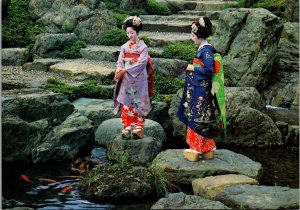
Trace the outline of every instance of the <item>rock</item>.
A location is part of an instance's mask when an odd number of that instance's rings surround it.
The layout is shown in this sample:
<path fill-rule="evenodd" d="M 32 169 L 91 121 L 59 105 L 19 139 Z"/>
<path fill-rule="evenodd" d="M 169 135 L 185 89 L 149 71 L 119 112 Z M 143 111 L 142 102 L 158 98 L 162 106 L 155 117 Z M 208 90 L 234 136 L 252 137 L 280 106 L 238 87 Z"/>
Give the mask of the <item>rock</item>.
<path fill-rule="evenodd" d="M 120 162 L 124 156 L 128 157 L 130 162 L 134 165 L 145 165 L 154 159 L 159 152 L 161 151 L 162 147 L 162 141 L 158 140 L 153 137 L 144 137 L 143 139 L 125 140 L 122 139 L 121 134 L 111 141 L 111 142 L 108 147 L 108 151 L 107 154 L 110 159 L 113 160 Z"/>
<path fill-rule="evenodd" d="M 49 67 L 51 72 L 60 73 L 66 75 L 71 78 L 78 81 L 91 80 L 100 80 L 100 81 L 105 77 L 109 76 L 110 74 L 114 74 L 115 70 L 115 63 L 111 62 L 105 62 L 101 61 L 101 62 L 97 61 L 81 59 L 69 59 L 71 60 L 67 60 L 64 62 L 55 64 Z"/>
<path fill-rule="evenodd" d="M 154 67 L 155 70 L 166 75 L 173 77 L 178 77 L 186 73 L 185 72 L 188 62 L 186 61 L 181 60 L 177 59 L 173 59 L 157 58 L 152 58 Z"/>
<path fill-rule="evenodd" d="M 285 13 L 285 15 L 290 22 L 299 22 L 299 1 L 297 0 L 286 0 Z"/>
<path fill-rule="evenodd" d="M 89 119 L 93 121 L 94 126 L 97 128 L 103 121 L 108 120 L 112 118 L 116 118 L 121 116 L 116 116 L 114 115 L 113 110 L 114 109 L 113 100 L 109 99 L 101 99 L 85 98 L 81 98 L 71 102 L 74 106 L 81 114 L 85 116 Z"/>
<path fill-rule="evenodd" d="M 136 9 L 144 9 L 144 8 L 147 4 L 147 0 L 121 0 L 121 2 L 119 8 L 126 11 Z"/>
<path fill-rule="evenodd" d="M 21 119 L 30 122 L 42 119 L 49 118 L 51 121 L 55 119 L 59 120 L 61 122 L 65 120 L 74 110 L 74 106 L 68 101 L 66 96 L 62 94 L 58 93 L 39 92 L 35 90 L 36 93 L 27 93 L 23 90 L 17 95 L 11 95 L 7 92 L 3 94 L 2 105 L 3 110 L 2 115 L 3 117 L 10 116 L 17 116 Z"/>
<path fill-rule="evenodd" d="M 203 198 L 199 196 L 191 195 L 187 195 L 182 192 L 178 193 L 171 193 L 167 194 L 167 197 L 163 198 L 162 198 L 151 207 L 151 209 L 231 209 L 219 201 L 214 201 Z"/>
<path fill-rule="evenodd" d="M 95 137 L 93 127 L 90 120 L 83 116 L 79 113 L 73 113 L 60 125 L 51 130 L 45 137 L 41 143 L 35 147 L 32 151 L 32 158 L 34 163 L 44 163 L 50 161 L 54 161 L 73 160 L 80 156 L 85 156 L 91 152 Z"/>
<path fill-rule="evenodd" d="M 149 119 L 157 122 L 162 126 L 165 131 L 171 130 L 172 128 L 172 124 L 168 114 L 169 105 L 167 103 L 163 102 L 161 102 L 153 101 L 153 106 L 151 111 L 147 117 Z"/>
<path fill-rule="evenodd" d="M 26 48 L 4 48 L 1 50 L 2 54 L 2 65 L 5 66 L 20 66 L 24 64 L 26 62 L 28 54 L 28 49 Z"/>
<path fill-rule="evenodd" d="M 43 58 L 55 58 L 59 52 L 65 48 L 67 46 L 71 45 L 78 40 L 78 39 L 74 33 L 60 34 L 40 33 L 42 34 L 40 34 L 36 36 L 36 40 L 32 52 L 33 50 L 33 55 L 34 59 Z"/>
<path fill-rule="evenodd" d="M 203 178 L 193 180 L 192 183 L 193 191 L 195 195 L 203 196 L 204 197 L 210 199 L 215 200 L 216 195 L 228 187 L 239 184 L 258 184 L 257 180 L 251 178 L 244 175 L 230 174 L 227 175 L 211 176 Z"/>
<path fill-rule="evenodd" d="M 246 209 L 297 209 L 299 208 L 299 189 L 294 189 L 286 187 L 276 186 L 267 186 L 245 185 L 236 185 L 228 188 L 223 191 L 216 196 L 216 199 L 222 202 L 226 205 L 234 209 L 242 207 Z"/>
<path fill-rule="evenodd" d="M 299 124 L 298 126 L 296 125 L 292 125 L 288 127 L 288 134 L 284 139 L 285 142 L 287 146 L 298 147 L 299 147 Z"/>
<path fill-rule="evenodd" d="M 255 146 L 256 147 L 268 147 L 272 146 L 283 145 L 282 137 L 280 132 L 271 118 L 265 114 L 257 110 L 250 107 L 238 108 L 233 115 L 228 116 L 228 122 L 230 122 L 227 135 L 224 139 L 220 138 L 215 139 L 218 145 L 223 143 L 228 145 L 232 144 L 237 145 L 251 147 Z"/>
<path fill-rule="evenodd" d="M 110 119 L 105 121 L 100 124 L 95 134 L 96 135 L 95 139 L 96 143 L 100 145 L 101 146 L 108 147 L 108 146 L 113 139 L 120 134 L 123 128 L 123 126 L 120 118 L 113 118 L 115 119 Z M 163 143 L 167 141 L 167 138 L 165 133 L 161 125 L 154 121 L 146 118 L 144 130 L 146 138 L 147 137 L 154 137 L 154 139 Z"/>
<path fill-rule="evenodd" d="M 27 122 L 23 120 L 16 116 L 6 116 L 2 118 L 2 127 L 3 131 L 5 130 L 2 135 L 2 157 L 4 161 L 13 162 L 15 161 L 28 163 L 32 162 L 32 158 L 31 153 L 33 148 L 41 142 L 43 138 L 50 129 L 51 127 L 51 123 L 49 119 L 42 119 L 37 121 Z"/>
<path fill-rule="evenodd" d="M 55 64 L 60 63 L 64 61 L 63 59 L 43 58 L 45 59 L 35 59 L 32 64 L 30 68 L 30 70 L 41 71 L 49 71 L 50 67 L 51 66 Z M 28 68 L 27 70 L 29 70 Z"/>
<path fill-rule="evenodd" d="M 134 167 L 126 169 L 118 168 L 117 164 L 114 171 L 114 166 L 98 166 L 97 168 L 93 169 L 89 176 L 84 178 L 81 182 L 79 190 L 85 197 L 100 201 L 108 201 L 111 203 L 118 203 L 121 201 L 126 201 L 139 199 L 148 198 L 154 194 L 155 189 L 150 180 L 151 175 L 146 168 L 142 167 Z M 99 180 L 97 181 L 91 181 L 92 180 Z"/>
<path fill-rule="evenodd" d="M 224 149 L 216 150 L 215 154 L 215 158 L 211 160 L 201 160 L 197 162 L 190 162 L 184 158 L 183 154 L 183 149 L 168 149 L 158 154 L 152 163 L 151 167 L 159 167 L 170 175 L 172 181 L 183 184 L 191 184 L 192 180 L 199 178 L 203 178 L 209 176 L 221 175 L 230 174 L 238 174 L 245 175 L 258 180 L 260 178 L 262 171 L 262 167 L 260 163 L 253 161 L 247 157 L 243 155 L 232 152 Z"/>
<path fill-rule="evenodd" d="M 210 42 L 223 54 L 224 66 L 226 73 L 225 77 L 229 79 L 226 84 L 228 86 L 256 87 L 259 91 L 265 88 L 272 77 L 273 65 L 276 59 L 275 55 L 277 51 L 277 47 L 283 26 L 278 17 L 266 9 L 258 8 L 253 9 L 243 8 L 236 9 L 230 8 L 222 11 L 219 20 L 215 33 Z"/>

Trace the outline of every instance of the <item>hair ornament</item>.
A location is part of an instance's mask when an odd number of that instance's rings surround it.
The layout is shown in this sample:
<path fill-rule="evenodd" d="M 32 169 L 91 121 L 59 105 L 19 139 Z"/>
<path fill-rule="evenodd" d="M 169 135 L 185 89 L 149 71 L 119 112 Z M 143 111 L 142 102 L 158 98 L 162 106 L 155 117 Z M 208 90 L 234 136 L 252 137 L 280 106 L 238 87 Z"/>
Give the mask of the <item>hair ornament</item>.
<path fill-rule="evenodd" d="M 141 23 L 141 19 L 139 17 L 135 16 L 131 16 L 127 17 L 124 21 L 125 24 L 128 20 L 132 19 L 132 24 L 135 26 L 139 26 Z"/>

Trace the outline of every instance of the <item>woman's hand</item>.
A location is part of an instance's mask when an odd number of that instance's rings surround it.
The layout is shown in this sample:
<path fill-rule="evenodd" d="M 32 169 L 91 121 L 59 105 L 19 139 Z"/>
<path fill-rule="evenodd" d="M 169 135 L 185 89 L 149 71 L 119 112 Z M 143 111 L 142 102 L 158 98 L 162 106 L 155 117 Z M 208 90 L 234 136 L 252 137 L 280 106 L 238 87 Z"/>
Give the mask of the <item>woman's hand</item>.
<path fill-rule="evenodd" d="M 116 81 L 120 79 L 124 74 L 126 71 L 125 69 L 121 69 L 115 72 L 114 80 Z"/>
<path fill-rule="evenodd" d="M 188 64 L 188 65 L 186 69 L 188 71 L 194 71 L 194 66 L 192 64 Z"/>

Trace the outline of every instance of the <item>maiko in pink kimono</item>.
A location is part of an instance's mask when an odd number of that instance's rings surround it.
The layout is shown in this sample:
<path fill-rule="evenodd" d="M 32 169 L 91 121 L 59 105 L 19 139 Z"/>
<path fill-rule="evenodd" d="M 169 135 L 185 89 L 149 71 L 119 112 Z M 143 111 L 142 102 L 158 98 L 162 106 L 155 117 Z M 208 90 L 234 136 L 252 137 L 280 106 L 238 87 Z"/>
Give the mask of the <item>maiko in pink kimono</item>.
<path fill-rule="evenodd" d="M 144 41 L 138 39 L 139 32 L 143 27 L 140 17 L 135 16 L 129 16 L 124 22 L 123 28 L 126 30 L 129 41 L 122 45 L 118 59 L 114 80 L 117 81 L 114 97 L 115 105 L 114 113 L 117 114 L 121 108 L 121 117 L 123 126 L 122 137 L 125 139 L 130 139 L 131 135 L 136 138 L 144 138 L 144 126 L 146 117 L 151 110 L 151 100 L 149 95 L 147 66 L 148 60 L 148 48 Z"/>

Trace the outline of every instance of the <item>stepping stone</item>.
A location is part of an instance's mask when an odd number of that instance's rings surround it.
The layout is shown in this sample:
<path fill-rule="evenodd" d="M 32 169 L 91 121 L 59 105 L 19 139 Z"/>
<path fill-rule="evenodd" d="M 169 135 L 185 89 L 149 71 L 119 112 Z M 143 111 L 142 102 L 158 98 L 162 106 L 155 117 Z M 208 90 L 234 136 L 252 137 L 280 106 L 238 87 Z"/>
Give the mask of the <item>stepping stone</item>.
<path fill-rule="evenodd" d="M 231 209 L 222 203 L 218 201 L 215 201 L 203 198 L 199 196 L 191 195 L 187 195 L 182 192 L 178 193 L 170 193 L 166 194 L 166 197 L 162 198 L 151 207 L 151 209 Z"/>
<path fill-rule="evenodd" d="M 224 5 L 227 4 L 237 4 L 237 1 L 195 1 L 191 0 L 187 1 L 169 0 L 168 1 L 168 3 L 173 6 L 179 10 L 198 10 L 209 11 L 220 10 L 224 9 Z"/>
<path fill-rule="evenodd" d="M 215 154 L 215 158 L 211 160 L 201 160 L 197 162 L 190 162 L 184 158 L 183 153 L 183 149 L 169 149 L 162 152 L 155 158 L 151 167 L 158 167 L 169 173 L 172 180 L 173 181 L 184 184 L 191 184 L 192 180 L 199 178 L 203 178 L 208 176 L 212 176 L 230 174 L 240 174 L 248 176 L 255 179 L 259 179 L 261 175 L 262 171 L 262 167 L 260 163 L 256 162 L 245 156 L 225 149 L 216 150 Z"/>
<path fill-rule="evenodd" d="M 58 63 L 64 62 L 64 59 L 45 58 L 40 58 L 42 59 L 36 59 L 33 61 L 31 67 L 30 65 L 30 70 L 45 71 L 49 71 L 50 66 L 51 66 Z"/>
<path fill-rule="evenodd" d="M 50 71 L 66 75 L 73 78 L 73 79 L 78 81 L 89 80 L 97 80 L 109 75 L 115 72 L 115 62 L 95 61 L 83 59 L 70 59 L 60 63 L 50 66 Z"/>
<path fill-rule="evenodd" d="M 258 181 L 254 179 L 244 175 L 234 174 L 229 174 L 227 175 L 211 176 L 203 178 L 196 179 L 192 181 L 192 185 L 194 194 L 202 196 L 206 198 L 214 200 L 216 195 L 228 187 L 239 184 L 258 184 Z"/>
<path fill-rule="evenodd" d="M 216 200 L 218 200 L 222 202 L 226 205 L 234 209 L 299 209 L 299 189 L 295 189 L 287 187 L 275 186 L 265 186 L 249 185 L 237 185 L 227 188 L 216 196 Z"/>

